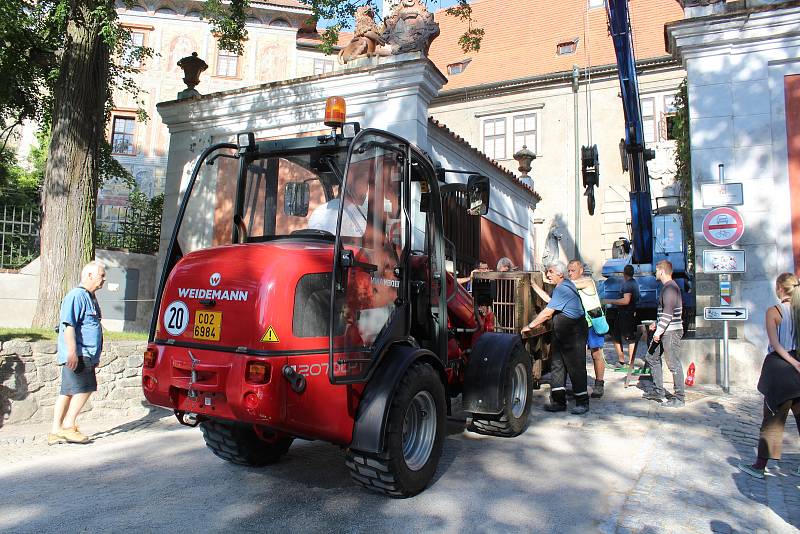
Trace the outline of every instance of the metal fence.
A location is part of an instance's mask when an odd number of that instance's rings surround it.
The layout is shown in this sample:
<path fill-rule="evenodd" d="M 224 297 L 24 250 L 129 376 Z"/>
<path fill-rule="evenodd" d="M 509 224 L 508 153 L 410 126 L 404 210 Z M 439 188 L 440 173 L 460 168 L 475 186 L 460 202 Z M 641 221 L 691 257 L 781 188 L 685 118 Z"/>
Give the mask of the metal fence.
<path fill-rule="evenodd" d="M 4 205 L 1 210 L 0 229 L 0 269 L 18 269 L 24 266 L 34 259 L 39 253 L 39 211 L 37 207 L 25 206 L 14 206 Z"/>
<path fill-rule="evenodd" d="M 149 219 L 146 215 L 142 215 L 124 208 L 110 217 L 96 219 L 96 248 L 113 249 L 145 254 L 158 253 L 161 227 L 160 220 Z"/>
<path fill-rule="evenodd" d="M 37 206 L 24 206 L 2 205 L 0 209 L 0 269 L 20 269 L 38 256 L 40 244 L 39 234 L 40 224 L 40 212 Z M 138 253 L 151 254 L 158 252 L 160 233 L 160 220 L 153 220 L 123 208 L 110 217 L 96 219 L 96 248 L 121 250 Z"/>

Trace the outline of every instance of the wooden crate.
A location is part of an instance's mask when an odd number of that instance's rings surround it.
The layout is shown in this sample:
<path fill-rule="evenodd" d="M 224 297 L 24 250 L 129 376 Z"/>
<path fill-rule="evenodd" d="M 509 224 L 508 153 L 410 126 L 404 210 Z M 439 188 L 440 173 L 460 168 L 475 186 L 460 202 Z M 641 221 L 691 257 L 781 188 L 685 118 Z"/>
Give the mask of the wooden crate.
<path fill-rule="evenodd" d="M 522 328 L 533 320 L 533 318 L 547 305 L 532 289 L 533 281 L 545 288 L 546 293 L 551 294 L 554 286 L 544 281 L 543 273 L 539 272 L 475 272 L 474 279 L 494 281 L 494 300 L 492 308 L 495 316 L 495 331 L 506 333 L 519 334 Z M 542 375 L 549 368 L 551 322 L 548 321 L 523 338 L 524 345 L 533 358 L 533 371 L 534 387 L 537 387 Z"/>

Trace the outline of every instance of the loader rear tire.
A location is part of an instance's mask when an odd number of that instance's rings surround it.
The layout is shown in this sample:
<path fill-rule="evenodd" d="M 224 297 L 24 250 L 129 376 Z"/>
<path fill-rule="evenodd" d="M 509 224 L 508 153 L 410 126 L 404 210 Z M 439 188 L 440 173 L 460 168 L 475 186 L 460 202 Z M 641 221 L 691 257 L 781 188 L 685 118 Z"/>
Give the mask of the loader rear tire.
<path fill-rule="evenodd" d="M 531 386 L 531 359 L 527 351 L 518 347 L 512 355 L 507 365 L 503 393 L 505 401 L 503 411 L 497 415 L 473 414 L 469 430 L 482 434 L 503 437 L 514 437 L 525 431 L 528 421 L 532 397 Z"/>
<path fill-rule="evenodd" d="M 412 496 L 423 490 L 434 476 L 442 452 L 445 429 L 445 391 L 439 375 L 429 364 L 419 362 L 412 365 L 406 372 L 395 392 L 389 412 L 386 431 L 385 454 L 377 455 L 350 449 L 347 454 L 346 464 L 350 470 L 352 479 L 364 488 L 398 498 Z"/>
<path fill-rule="evenodd" d="M 291 437 L 278 439 L 271 443 L 261 439 L 250 425 L 218 420 L 205 420 L 200 425 L 204 439 L 208 448 L 218 457 L 235 464 L 258 467 L 262 467 L 276 462 L 287 452 L 293 441 Z"/>

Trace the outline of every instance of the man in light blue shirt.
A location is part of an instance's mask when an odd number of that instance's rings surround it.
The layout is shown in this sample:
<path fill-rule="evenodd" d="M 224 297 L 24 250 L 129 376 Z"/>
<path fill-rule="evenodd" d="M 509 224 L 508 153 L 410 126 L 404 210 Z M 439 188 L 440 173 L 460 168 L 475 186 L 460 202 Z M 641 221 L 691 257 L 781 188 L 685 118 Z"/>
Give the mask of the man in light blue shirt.
<path fill-rule="evenodd" d="M 556 285 L 546 307 L 538 314 L 534 320 L 522 329 L 521 333 L 524 337 L 532 330 L 552 318 L 551 370 L 551 403 L 545 406 L 545 410 L 553 412 L 567 411 L 565 382 L 567 373 L 573 385 L 576 406 L 570 412 L 574 414 L 586 414 L 589 410 L 589 397 L 587 385 L 588 378 L 585 363 L 585 350 L 588 333 L 588 327 L 582 303 L 576 285 L 567 278 L 567 268 L 561 261 L 554 261 L 547 265 L 546 275 L 550 283 Z"/>
<path fill-rule="evenodd" d="M 52 427 L 47 439 L 49 445 L 66 442 L 73 443 L 85 443 L 89 441 L 88 437 L 79 432 L 76 425 L 76 418 L 93 392 L 97 390 L 95 369 L 99 363 L 103 340 L 100 309 L 94 294 L 104 284 L 106 275 L 104 263 L 93 260 L 82 268 L 80 285 L 69 292 L 64 298 L 61 305 L 58 330 L 58 345 L 57 362 L 62 368 L 61 387 L 60 394 L 55 403 Z"/>

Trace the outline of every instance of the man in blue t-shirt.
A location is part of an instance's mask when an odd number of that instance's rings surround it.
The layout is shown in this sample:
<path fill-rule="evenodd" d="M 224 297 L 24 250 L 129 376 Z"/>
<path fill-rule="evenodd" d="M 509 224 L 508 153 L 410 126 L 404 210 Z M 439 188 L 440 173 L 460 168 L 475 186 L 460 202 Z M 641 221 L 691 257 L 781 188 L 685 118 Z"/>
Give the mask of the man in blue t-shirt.
<path fill-rule="evenodd" d="M 82 268 L 80 285 L 69 292 L 62 301 L 59 318 L 57 364 L 62 366 L 61 387 L 60 394 L 55 402 L 52 428 L 47 437 L 48 445 L 65 442 L 74 443 L 86 443 L 90 439 L 77 429 L 76 418 L 93 392 L 97 390 L 95 369 L 98 365 L 103 343 L 100 309 L 94 293 L 104 285 L 106 275 L 104 263 L 94 260 Z"/>
<path fill-rule="evenodd" d="M 588 327 L 585 317 L 585 312 L 576 287 L 572 281 L 567 278 L 567 268 L 560 260 L 547 264 L 546 275 L 550 282 L 556 286 L 546 307 L 538 314 L 534 320 L 522 329 L 521 334 L 525 335 L 534 328 L 552 318 L 553 332 L 551 350 L 551 402 L 544 407 L 548 412 L 566 411 L 566 375 L 568 373 L 573 386 L 576 405 L 570 413 L 583 414 L 589 411 L 589 397 L 587 385 L 588 377 L 585 362 L 585 349 L 587 341 Z"/>

